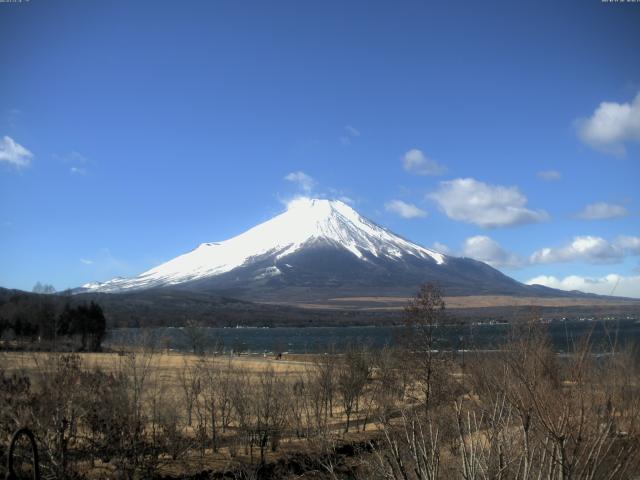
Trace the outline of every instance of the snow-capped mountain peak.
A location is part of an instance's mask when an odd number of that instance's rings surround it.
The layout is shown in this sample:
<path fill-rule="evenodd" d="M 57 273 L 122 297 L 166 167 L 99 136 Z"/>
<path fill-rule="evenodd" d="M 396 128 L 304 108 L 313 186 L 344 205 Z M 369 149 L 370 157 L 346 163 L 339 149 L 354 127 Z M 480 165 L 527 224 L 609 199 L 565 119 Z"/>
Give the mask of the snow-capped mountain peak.
<path fill-rule="evenodd" d="M 271 259 L 273 266 L 259 274 L 260 278 L 281 274 L 276 264 L 286 257 L 314 245 L 328 245 L 346 250 L 358 259 L 367 262 L 371 258 L 380 258 L 400 260 L 408 255 L 440 265 L 446 263 L 446 256 L 415 244 L 404 239 L 358 214 L 352 207 L 341 201 L 309 198 L 296 198 L 289 203 L 285 212 L 233 238 L 220 242 L 203 243 L 192 251 L 171 260 L 130 279 L 115 279 L 102 283 L 93 282 L 82 286 L 85 291 L 114 292 L 171 285 L 217 276 L 266 258 Z"/>

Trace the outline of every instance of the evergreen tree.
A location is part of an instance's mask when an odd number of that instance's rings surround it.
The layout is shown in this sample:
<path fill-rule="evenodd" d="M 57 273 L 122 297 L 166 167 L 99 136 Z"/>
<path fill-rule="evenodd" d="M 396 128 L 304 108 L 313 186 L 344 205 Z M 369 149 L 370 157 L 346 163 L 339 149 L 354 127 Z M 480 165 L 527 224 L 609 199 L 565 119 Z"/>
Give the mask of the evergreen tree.
<path fill-rule="evenodd" d="M 106 320 L 102 309 L 100 305 L 92 301 L 87 312 L 87 317 L 89 321 L 89 328 L 91 341 L 90 346 L 91 350 L 96 351 L 101 350 L 101 344 L 104 339 L 106 332 Z"/>

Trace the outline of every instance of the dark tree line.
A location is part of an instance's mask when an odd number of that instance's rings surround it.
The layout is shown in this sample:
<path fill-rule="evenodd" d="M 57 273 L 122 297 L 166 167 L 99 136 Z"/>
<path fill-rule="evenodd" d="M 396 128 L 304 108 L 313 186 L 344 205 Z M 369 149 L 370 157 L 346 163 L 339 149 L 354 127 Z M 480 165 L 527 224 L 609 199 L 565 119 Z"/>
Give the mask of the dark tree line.
<path fill-rule="evenodd" d="M 20 339 L 25 339 L 42 341 L 75 343 L 74 348 L 84 351 L 89 350 L 99 350 L 106 333 L 106 319 L 101 306 L 97 302 L 84 303 L 72 306 L 68 298 L 63 304 L 60 297 L 45 295 L 15 294 L 6 303 L 0 306 L 0 336 L 3 340 Z"/>
<path fill-rule="evenodd" d="M 99 304 L 92 301 L 89 305 L 83 304 L 71 308 L 68 303 L 59 317 L 58 326 L 58 335 L 72 336 L 77 335 L 80 337 L 82 350 L 88 349 L 93 351 L 101 349 L 100 348 L 106 332 L 106 320 L 102 309 Z"/>

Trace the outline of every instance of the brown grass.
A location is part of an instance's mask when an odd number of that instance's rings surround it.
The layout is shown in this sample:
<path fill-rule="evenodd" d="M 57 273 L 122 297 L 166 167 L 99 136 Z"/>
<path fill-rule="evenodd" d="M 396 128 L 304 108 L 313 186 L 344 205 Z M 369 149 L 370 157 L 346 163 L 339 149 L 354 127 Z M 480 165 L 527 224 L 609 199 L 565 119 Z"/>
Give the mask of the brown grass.
<path fill-rule="evenodd" d="M 258 374 L 270 367 L 278 373 L 286 376 L 302 373 L 313 364 L 311 354 L 307 360 L 304 355 L 296 355 L 291 359 L 284 355 L 280 361 L 271 356 L 243 355 L 234 357 L 224 356 L 215 357 L 215 362 L 226 366 L 230 361 L 231 367 L 253 374 Z M 56 354 L 42 352 L 1 352 L 0 361 L 5 372 L 20 371 L 30 374 L 38 370 L 50 360 L 51 356 Z M 186 366 L 196 365 L 200 357 L 190 354 L 160 352 L 153 355 L 150 361 L 150 368 L 152 373 L 160 374 L 164 377 L 168 376 L 177 378 L 178 373 Z M 113 372 L 119 370 L 128 353 L 123 355 L 116 353 L 78 353 L 86 369 L 97 367 L 107 372 Z"/>
<path fill-rule="evenodd" d="M 505 296 L 495 295 L 477 295 L 475 296 L 453 296 L 444 298 L 447 308 L 470 308 L 523 306 L 558 307 L 594 306 L 633 305 L 640 305 L 638 300 L 619 298 L 613 299 L 549 297 L 550 298 Z M 327 304 L 311 303 L 298 304 L 298 306 L 310 308 L 340 308 L 346 305 L 359 306 L 365 306 L 373 304 L 369 309 L 376 310 L 401 309 L 405 307 L 410 299 L 409 297 L 379 296 L 370 297 L 345 297 L 328 299 Z"/>

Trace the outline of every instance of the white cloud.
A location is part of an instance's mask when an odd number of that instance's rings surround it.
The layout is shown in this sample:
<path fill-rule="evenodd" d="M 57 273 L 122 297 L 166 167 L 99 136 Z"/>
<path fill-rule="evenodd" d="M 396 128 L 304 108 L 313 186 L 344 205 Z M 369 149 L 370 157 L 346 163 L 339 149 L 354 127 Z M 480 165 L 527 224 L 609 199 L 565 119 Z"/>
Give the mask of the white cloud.
<path fill-rule="evenodd" d="M 608 241 L 601 237 L 593 236 L 576 236 L 571 243 L 562 247 L 554 248 L 547 247 L 536 251 L 530 256 L 530 263 L 535 264 L 544 264 L 576 261 L 580 260 L 590 263 L 614 263 L 619 261 L 627 255 L 635 255 L 640 254 L 640 237 L 624 236 L 619 236 L 613 242 Z"/>
<path fill-rule="evenodd" d="M 577 214 L 577 218 L 588 220 L 594 220 L 616 218 L 628 215 L 628 211 L 624 206 L 602 202 L 597 202 L 586 206 L 582 211 Z"/>
<path fill-rule="evenodd" d="M 505 267 L 510 268 L 516 268 L 522 266 L 523 260 L 516 255 L 507 251 L 494 240 L 487 236 L 478 235 L 466 239 L 463 246 L 463 255 L 486 263 L 497 268 Z"/>
<path fill-rule="evenodd" d="M 447 169 L 434 160 L 428 157 L 419 149 L 412 149 L 405 153 L 403 160 L 403 165 L 405 170 L 411 173 L 427 176 L 434 176 L 443 174 Z"/>
<path fill-rule="evenodd" d="M 631 103 L 602 102 L 589 118 L 578 119 L 576 123 L 579 135 L 583 142 L 592 147 L 607 153 L 618 155 L 624 155 L 626 151 L 624 143 L 631 141 L 640 141 L 640 92 Z"/>
<path fill-rule="evenodd" d="M 385 204 L 385 209 L 390 212 L 395 213 L 406 219 L 426 217 L 429 213 L 425 211 L 412 204 L 407 203 L 400 200 L 391 200 Z"/>
<path fill-rule="evenodd" d="M 86 169 L 82 167 L 80 167 L 72 166 L 70 169 L 70 173 L 80 175 L 85 175 L 86 173 Z"/>
<path fill-rule="evenodd" d="M 95 262 L 93 260 L 81 258 L 80 261 L 82 263 L 86 265 L 91 265 Z"/>
<path fill-rule="evenodd" d="M 497 185 L 489 185 L 471 178 L 460 178 L 455 180 L 441 182 L 438 190 L 428 195 L 432 199 L 436 201 L 444 212 L 452 219 L 474 224 L 486 228 L 504 227 L 544 221 L 550 217 L 544 210 L 531 210 L 526 207 L 527 199 L 516 186 L 508 187 Z"/>
<path fill-rule="evenodd" d="M 530 260 L 533 264 L 566 262 L 578 260 L 583 260 L 592 263 L 600 263 L 616 261 L 621 258 L 620 252 L 615 249 L 611 244 L 601 237 L 589 236 L 577 236 L 570 244 L 563 247 L 555 248 L 547 247 L 536 251 L 531 255 Z"/>
<path fill-rule="evenodd" d="M 562 177 L 561 173 L 555 170 L 544 170 L 546 171 L 541 171 L 537 172 L 537 176 L 541 179 L 547 181 L 557 181 L 561 179 Z"/>
<path fill-rule="evenodd" d="M 285 176 L 284 179 L 295 183 L 303 190 L 306 192 L 310 192 L 316 184 L 315 180 L 310 176 L 301 171 L 295 171 L 297 172 L 292 172 Z"/>
<path fill-rule="evenodd" d="M 551 276 L 539 276 L 524 282 L 530 285 L 537 284 L 568 291 L 577 290 L 584 292 L 605 295 L 613 295 L 627 297 L 640 298 L 640 276 L 623 276 L 613 273 L 603 277 L 593 278 L 571 275 L 561 279 Z"/>
<path fill-rule="evenodd" d="M 4 136 L 0 144 L 0 162 L 5 161 L 18 168 L 25 167 L 29 165 L 33 156 L 31 152 L 8 136 Z"/>

